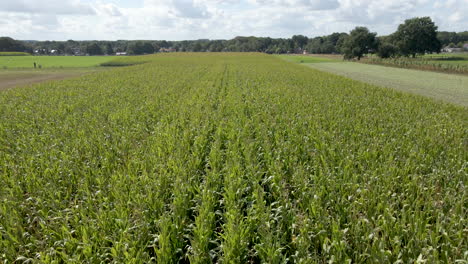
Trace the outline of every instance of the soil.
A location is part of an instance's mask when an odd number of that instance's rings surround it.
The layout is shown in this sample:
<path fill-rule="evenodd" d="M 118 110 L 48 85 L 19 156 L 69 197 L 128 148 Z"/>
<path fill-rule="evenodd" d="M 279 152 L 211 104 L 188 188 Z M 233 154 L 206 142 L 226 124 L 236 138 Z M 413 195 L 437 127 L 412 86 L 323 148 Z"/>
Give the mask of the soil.
<path fill-rule="evenodd" d="M 84 72 L 42 72 L 40 73 L 16 71 L 0 72 L 0 90 L 3 90 L 20 86 L 25 86 L 41 82 L 65 79 L 82 75 Z"/>

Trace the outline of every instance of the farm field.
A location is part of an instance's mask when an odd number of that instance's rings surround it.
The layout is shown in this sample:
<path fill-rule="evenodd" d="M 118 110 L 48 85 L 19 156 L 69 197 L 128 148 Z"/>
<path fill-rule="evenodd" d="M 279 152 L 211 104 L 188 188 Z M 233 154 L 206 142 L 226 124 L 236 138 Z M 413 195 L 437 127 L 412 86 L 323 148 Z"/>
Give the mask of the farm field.
<path fill-rule="evenodd" d="M 25 52 L 0 52 L 0 56 L 30 56 L 30 54 Z"/>
<path fill-rule="evenodd" d="M 288 61 L 294 62 L 297 63 L 311 63 L 330 62 L 336 62 L 340 61 L 339 59 L 328 57 L 321 56 L 301 55 L 276 55 L 279 57 Z"/>
<path fill-rule="evenodd" d="M 424 59 L 439 60 L 468 60 L 468 52 L 465 52 L 461 53 L 447 53 L 431 54 L 427 54 L 421 57 Z"/>
<path fill-rule="evenodd" d="M 275 56 L 256 54 L 177 53 L 131 58 L 143 60 L 145 64 L 96 72 L 77 78 L 0 91 L 0 258 L 6 263 L 110 263 L 385 263 L 463 263 L 467 253 L 467 139 L 468 108 L 375 86 L 288 62 Z"/>
<path fill-rule="evenodd" d="M 0 56 L 0 90 L 25 85 L 29 85 L 35 83 L 47 81 L 64 79 L 81 75 L 96 71 L 104 70 L 106 68 L 100 67 L 103 64 L 121 60 L 122 59 L 115 56 Z M 34 69 L 33 62 L 36 62 L 37 66 L 41 65 L 41 68 Z M 133 60 L 129 58 L 128 61 Z"/>
<path fill-rule="evenodd" d="M 441 54 L 430 54 L 413 58 L 404 58 L 406 57 L 397 58 L 381 59 L 375 56 L 368 57 L 360 61 L 364 63 L 381 65 L 412 69 L 432 71 L 447 73 L 452 73 L 459 74 L 468 75 L 468 53 L 443 53 Z"/>
<path fill-rule="evenodd" d="M 341 62 L 337 63 L 311 63 L 306 65 L 312 68 L 344 76 L 353 79 L 376 85 L 422 95 L 467 107 L 468 105 L 468 76 L 450 74 L 390 67 L 378 65 L 373 65 L 351 62 Z"/>
<path fill-rule="evenodd" d="M 93 67 L 98 66 L 102 63 L 110 61 L 116 58 L 116 56 L 0 56 L 0 71 L 3 69 L 8 69 L 27 68 L 34 69 L 33 65 L 35 61 L 38 67 L 40 65 L 44 68 L 72 68 Z"/>
<path fill-rule="evenodd" d="M 42 82 L 48 81 L 59 80 L 78 76 L 97 71 L 102 69 L 96 68 L 66 68 L 62 69 L 58 69 L 36 70 L 0 70 L 0 90 Z"/>

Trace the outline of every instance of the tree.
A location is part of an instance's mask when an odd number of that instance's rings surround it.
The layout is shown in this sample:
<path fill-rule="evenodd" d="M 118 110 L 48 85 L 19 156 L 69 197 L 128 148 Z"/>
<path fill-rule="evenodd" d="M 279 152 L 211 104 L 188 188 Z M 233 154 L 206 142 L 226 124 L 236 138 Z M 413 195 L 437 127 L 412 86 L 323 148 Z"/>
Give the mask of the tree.
<path fill-rule="evenodd" d="M 0 37 L 0 52 L 22 52 L 30 50 L 21 42 L 13 39 L 9 37 Z"/>
<path fill-rule="evenodd" d="M 192 49 L 193 52 L 201 52 L 202 50 L 202 46 L 200 42 L 197 42 L 193 44 Z"/>
<path fill-rule="evenodd" d="M 345 40 L 342 47 L 342 51 L 344 54 L 345 59 L 351 59 L 357 57 L 358 61 L 364 55 L 376 49 L 377 45 L 376 33 L 372 33 L 365 27 L 357 27 L 351 31 L 349 36 Z"/>
<path fill-rule="evenodd" d="M 65 48 L 66 50 L 65 44 L 61 42 L 62 43 L 58 43 L 56 46 L 57 52 L 60 54 L 64 54 L 65 52 Z"/>
<path fill-rule="evenodd" d="M 309 40 L 309 42 L 306 48 L 306 49 L 309 53 L 316 54 L 322 53 L 322 45 L 324 41 L 322 37 L 316 37 L 314 38 Z"/>
<path fill-rule="evenodd" d="M 468 40 L 468 31 L 460 32 L 459 33 L 455 32 L 454 32 L 441 31 L 437 32 L 437 37 L 443 46 L 445 46 L 451 43 L 467 42 Z"/>
<path fill-rule="evenodd" d="M 86 53 L 90 55 L 103 55 L 103 52 L 100 46 L 96 43 L 93 43 L 86 46 Z"/>
<path fill-rule="evenodd" d="M 105 54 L 110 55 L 114 54 L 114 51 L 112 47 L 111 43 L 107 43 L 105 49 Z"/>
<path fill-rule="evenodd" d="M 395 47 L 392 43 L 386 42 L 382 42 L 384 43 L 380 43 L 377 51 L 377 55 L 381 58 L 389 58 L 393 57 L 397 54 L 398 50 L 396 46 Z"/>
<path fill-rule="evenodd" d="M 149 42 L 136 41 L 128 45 L 127 52 L 132 55 L 152 54 L 155 51 L 153 45 Z"/>
<path fill-rule="evenodd" d="M 144 54 L 153 54 L 155 51 L 154 46 L 149 42 L 144 42 L 142 46 L 143 55 Z"/>
<path fill-rule="evenodd" d="M 441 47 L 441 43 L 437 37 L 437 27 L 430 17 L 415 17 L 417 18 L 408 19 L 402 24 L 400 24 L 397 31 L 393 35 L 395 43 L 402 55 L 415 57 L 418 54 L 422 54 L 436 52 L 440 52 Z"/>
<path fill-rule="evenodd" d="M 296 35 L 292 36 L 292 41 L 294 42 L 295 48 L 302 49 L 304 49 L 307 44 L 308 40 L 309 39 L 305 36 L 301 35 Z"/>
<path fill-rule="evenodd" d="M 337 41 L 336 42 L 335 48 L 336 52 L 341 53 L 342 48 L 343 50 L 343 45 L 345 41 L 348 37 L 349 35 L 346 33 L 340 33 L 340 35 Z"/>
<path fill-rule="evenodd" d="M 210 45 L 208 50 L 211 52 L 220 52 L 224 49 L 222 41 L 218 40 L 216 41 L 212 41 L 211 45 Z"/>

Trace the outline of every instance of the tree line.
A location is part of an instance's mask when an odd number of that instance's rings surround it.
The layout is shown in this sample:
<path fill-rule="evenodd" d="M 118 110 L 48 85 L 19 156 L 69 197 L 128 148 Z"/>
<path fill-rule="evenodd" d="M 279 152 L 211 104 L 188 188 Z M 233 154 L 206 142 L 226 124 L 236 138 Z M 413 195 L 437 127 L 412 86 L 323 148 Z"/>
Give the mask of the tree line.
<path fill-rule="evenodd" d="M 366 54 L 374 53 L 383 58 L 402 56 L 414 56 L 427 53 L 439 52 L 443 46 L 462 47 L 464 43 L 468 42 L 468 31 L 458 33 L 454 32 L 438 32 L 437 27 L 430 17 L 410 18 L 400 25 L 395 33 L 385 36 L 378 36 L 365 27 L 357 27 L 349 33 L 334 33 L 329 35 L 311 38 L 303 35 L 295 35 L 290 38 L 248 37 L 240 36 L 230 40 L 210 40 L 206 39 L 177 41 L 149 40 L 131 41 L 127 40 L 107 41 L 20 41 L 5 37 L 0 37 L 0 51 L 16 51 L 27 52 L 42 55 L 112 55 L 120 52 L 124 52 L 129 55 L 151 54 L 157 52 L 262 52 L 272 54 L 294 53 L 335 54 L 343 54 L 345 58 L 350 59 L 355 58 L 359 59 Z"/>
<path fill-rule="evenodd" d="M 402 56 L 409 57 L 416 57 L 416 55 L 421 55 L 429 53 L 439 53 L 446 44 L 451 41 L 458 41 L 462 44 L 468 41 L 468 32 L 454 33 L 456 32 L 437 32 L 437 27 L 430 17 L 418 17 L 409 19 L 399 25 L 397 31 L 387 36 L 376 37 L 376 33 L 371 32 L 366 27 L 357 27 L 350 32 L 349 36 L 345 39 L 341 49 L 342 53 L 346 59 L 351 59 L 355 58 L 359 59 L 366 54 L 374 53 L 383 58 L 398 57 Z"/>

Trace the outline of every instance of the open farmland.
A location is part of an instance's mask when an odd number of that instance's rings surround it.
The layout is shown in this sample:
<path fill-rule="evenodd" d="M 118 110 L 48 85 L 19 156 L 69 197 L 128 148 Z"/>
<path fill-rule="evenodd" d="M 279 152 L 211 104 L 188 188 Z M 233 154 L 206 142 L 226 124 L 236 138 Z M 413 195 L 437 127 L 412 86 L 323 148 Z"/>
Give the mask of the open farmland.
<path fill-rule="evenodd" d="M 376 85 L 430 97 L 439 100 L 456 104 L 463 106 L 468 107 L 468 76 L 443 73 L 388 67 L 380 65 L 374 65 L 352 62 L 336 62 L 332 63 L 309 63 L 305 65 L 320 70 L 325 71 L 368 83 Z"/>
<path fill-rule="evenodd" d="M 110 61 L 116 58 L 116 56 L 0 56 L 0 70 L 5 69 L 30 68 L 30 69 L 34 68 L 34 62 L 36 62 L 38 68 L 40 64 L 42 68 L 77 68 L 98 66 L 102 63 Z"/>
<path fill-rule="evenodd" d="M 30 54 L 25 52 L 0 52 L 0 56 L 30 56 Z"/>
<path fill-rule="evenodd" d="M 381 88 L 288 62 L 273 56 L 254 54 L 187 54 L 179 53 L 141 58 L 146 64 L 97 72 L 80 78 L 0 91 L 0 256 L 5 262 L 72 263 L 146 263 L 150 262 L 167 263 L 187 262 L 196 263 L 411 263 L 463 262 L 467 255 L 467 138 L 468 109 L 441 103 L 424 97 Z"/>
<path fill-rule="evenodd" d="M 14 87 L 27 85 L 35 83 L 68 78 L 82 75 L 99 70 L 104 70 L 100 66 L 111 61 L 120 61 L 116 56 L 29 56 L 17 56 L 0 56 L 0 90 Z M 13 52 L 3 52 L 3 54 L 10 54 Z M 133 59 L 127 59 L 130 63 Z M 35 61 L 37 68 L 34 68 Z"/>
<path fill-rule="evenodd" d="M 326 55 L 321 55 L 323 56 L 317 55 L 276 55 L 279 57 L 286 60 L 297 63 L 311 63 L 332 62 L 336 62 L 341 61 L 343 60 L 337 57 L 339 56 L 333 57 L 332 56 L 334 55 L 329 55 L 329 57 L 326 57 Z"/>
<path fill-rule="evenodd" d="M 430 54 L 413 58 L 405 57 L 384 59 L 373 56 L 368 58 L 364 58 L 361 62 L 370 64 L 374 64 L 402 68 L 406 68 L 420 70 L 433 71 L 447 73 L 452 73 L 459 74 L 468 75 L 468 53 L 457 53 L 453 54 L 447 53 L 441 54 Z"/>
<path fill-rule="evenodd" d="M 6 70 L 4 71 L 0 70 L 0 90 L 29 85 L 41 82 L 60 80 L 79 76 L 83 75 L 103 69 L 101 68 L 76 68 L 70 69 L 66 69 L 62 69 L 44 70 L 39 71 L 35 70 Z"/>

